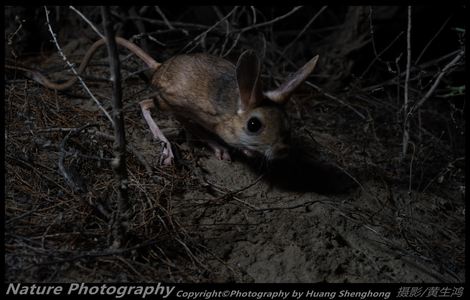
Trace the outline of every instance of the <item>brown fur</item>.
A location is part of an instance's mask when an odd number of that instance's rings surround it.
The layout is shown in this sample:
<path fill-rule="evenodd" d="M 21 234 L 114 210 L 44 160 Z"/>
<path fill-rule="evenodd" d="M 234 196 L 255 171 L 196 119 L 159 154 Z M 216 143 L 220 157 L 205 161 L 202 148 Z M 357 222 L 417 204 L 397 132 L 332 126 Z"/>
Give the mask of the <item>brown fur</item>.
<path fill-rule="evenodd" d="M 310 74 L 316 62 L 312 60 L 296 73 L 278 89 L 264 94 L 276 96 L 272 99 L 265 98 L 262 91 L 262 86 L 260 78 L 261 67 L 257 57 L 252 51 L 245 51 L 235 65 L 222 58 L 206 54 L 196 54 L 175 56 L 162 64 L 153 75 L 152 84 L 157 90 L 160 107 L 165 107 L 186 124 L 196 124 L 211 133 L 216 135 L 226 143 L 238 149 L 262 153 L 270 158 L 276 158 L 280 152 L 284 152 L 288 146 L 289 126 L 285 114 L 280 105 L 275 105 L 275 101 L 283 103 L 298 85 Z M 252 133 L 247 130 L 247 123 L 253 116 L 263 123 L 261 132 Z M 271 100 L 274 105 L 263 105 Z"/>
<path fill-rule="evenodd" d="M 151 83 L 158 92 L 156 98 L 159 102 L 159 107 L 172 111 L 178 119 L 191 126 L 207 131 L 208 136 L 217 136 L 226 143 L 241 150 L 246 153 L 258 152 L 269 158 L 275 158 L 285 153 L 289 142 L 289 124 L 282 106 L 294 91 L 309 75 L 313 70 L 319 56 L 313 58 L 295 73 L 278 88 L 271 91 L 263 92 L 261 81 L 261 63 L 253 51 L 245 51 L 240 57 L 236 65 L 222 58 L 206 54 L 193 54 L 176 56 L 161 64 L 157 62 L 136 45 L 124 39 L 117 37 L 116 42 L 141 58 L 154 72 Z M 35 80 L 48 87 L 59 90 L 67 89 L 77 80 L 76 76 L 63 84 L 57 84 L 50 81 L 38 72 L 19 67 L 11 67 L 30 73 Z M 105 44 L 105 40 L 99 40 L 93 44 L 85 56 L 79 68 L 79 74 L 83 71 L 98 48 Z M 142 108 L 145 109 L 152 107 L 151 103 L 144 102 Z M 254 118 L 259 126 L 253 132 L 253 122 Z M 156 127 L 155 122 L 151 123 Z"/>
<path fill-rule="evenodd" d="M 170 111 L 180 119 L 188 120 L 201 126 L 209 132 L 214 133 L 227 143 L 232 144 L 238 144 L 236 128 L 243 128 L 242 120 L 237 114 L 239 98 L 235 66 L 228 61 L 215 56 L 204 54 L 193 54 L 176 56 L 162 64 L 155 73 L 152 80 L 152 84 L 159 92 L 159 100 L 163 103 L 163 107 Z"/>
<path fill-rule="evenodd" d="M 160 98 L 164 103 L 164 106 L 171 110 L 174 114 L 187 119 L 192 120 L 200 124 L 209 131 L 214 131 L 219 124 L 232 118 L 237 113 L 238 91 L 235 76 L 235 66 L 229 62 L 215 56 L 200 54 L 194 54 L 192 55 L 182 55 L 173 57 L 161 65 L 154 74 L 152 80 L 152 85 L 158 90 Z"/>

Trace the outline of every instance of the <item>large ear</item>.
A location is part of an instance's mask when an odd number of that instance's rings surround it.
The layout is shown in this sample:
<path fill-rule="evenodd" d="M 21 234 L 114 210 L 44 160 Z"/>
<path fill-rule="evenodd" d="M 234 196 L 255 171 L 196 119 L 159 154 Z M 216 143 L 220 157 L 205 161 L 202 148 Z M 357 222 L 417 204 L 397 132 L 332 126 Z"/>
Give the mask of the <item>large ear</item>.
<path fill-rule="evenodd" d="M 237 79 L 240 95 L 239 110 L 243 112 L 249 109 L 257 106 L 263 98 L 262 92 L 261 77 L 260 79 L 261 67 L 260 62 L 255 52 L 251 50 L 247 50 L 241 54 L 237 63 L 236 67 Z"/>
<path fill-rule="evenodd" d="M 311 73 L 314 69 L 316 65 L 319 55 L 317 55 L 314 57 L 295 73 L 292 75 L 282 84 L 275 90 L 265 92 L 264 96 L 274 102 L 282 104 L 286 102 L 294 91 L 300 86 Z"/>

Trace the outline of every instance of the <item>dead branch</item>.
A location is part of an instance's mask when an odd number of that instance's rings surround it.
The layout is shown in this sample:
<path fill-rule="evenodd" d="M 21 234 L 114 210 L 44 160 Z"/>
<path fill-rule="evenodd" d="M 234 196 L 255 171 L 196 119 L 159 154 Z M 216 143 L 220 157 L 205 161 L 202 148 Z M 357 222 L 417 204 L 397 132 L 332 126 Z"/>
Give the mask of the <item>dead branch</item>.
<path fill-rule="evenodd" d="M 66 63 L 69 68 L 77 78 L 82 86 L 88 94 L 103 112 L 105 115 L 109 120 L 114 127 L 113 120 L 109 114 L 104 108 L 97 98 L 94 95 L 85 83 L 73 65 L 67 58 L 64 53 L 57 40 L 56 35 L 53 30 L 50 24 L 49 17 L 49 12 L 46 5 L 44 7 L 46 18 L 47 23 L 49 31 L 53 39 L 53 41 L 60 55 Z"/>
<path fill-rule="evenodd" d="M 90 25 L 91 28 L 97 33 L 99 37 L 103 39 L 105 37 L 96 27 L 91 21 L 87 18 L 78 10 L 73 6 L 69 6 L 69 8 L 78 14 L 86 23 Z"/>
<path fill-rule="evenodd" d="M 343 100 L 325 91 L 318 86 L 314 84 L 309 81 L 305 81 L 305 83 L 321 93 L 327 97 L 333 100 L 338 102 L 343 105 L 347 107 L 352 111 L 355 113 L 364 120 L 368 119 L 360 112 L 350 104 Z"/>
<path fill-rule="evenodd" d="M 407 62 L 405 78 L 404 97 L 404 104 L 403 109 L 404 113 L 403 136 L 401 157 L 404 158 L 407 152 L 410 135 L 409 132 L 410 126 L 408 117 L 409 101 L 409 83 L 411 63 L 411 15 L 412 9 L 411 11 L 411 6 L 408 6 L 408 15 L 407 38 Z"/>
<path fill-rule="evenodd" d="M 113 149 L 115 157 L 111 165 L 115 173 L 118 183 L 117 215 L 113 230 L 113 243 L 112 248 L 116 249 L 122 247 L 124 240 L 124 236 L 127 230 L 126 225 L 128 217 L 128 211 L 129 207 L 128 198 L 128 179 L 126 161 L 126 144 L 124 118 L 122 106 L 122 94 L 121 83 L 120 64 L 113 26 L 110 16 L 110 8 L 102 5 L 101 10 L 103 19 L 103 23 L 106 36 L 106 42 L 109 58 L 111 77 L 110 79 L 113 87 L 113 97 L 112 95 L 114 134 L 115 138 Z"/>
<path fill-rule="evenodd" d="M 439 73 L 436 79 L 433 84 L 423 97 L 411 108 L 409 115 L 413 114 L 416 110 L 420 108 L 429 98 L 434 92 L 442 79 L 451 68 L 458 64 L 459 61 L 464 57 L 465 53 L 465 47 L 458 52 L 458 53 L 454 58 L 454 59 L 447 64 Z"/>
<path fill-rule="evenodd" d="M 328 7 L 329 6 L 325 5 L 314 15 L 304 27 L 290 43 L 286 46 L 285 46 L 283 51 L 282 52 L 283 54 L 298 41 L 298 40 L 306 31 L 311 25 L 323 12 L 323 11 L 327 9 Z"/>
<path fill-rule="evenodd" d="M 242 33 L 253 29 L 258 28 L 269 25 L 271 25 L 281 20 L 286 18 L 294 13 L 303 7 L 304 6 L 297 6 L 292 9 L 292 10 L 285 14 L 268 21 L 261 23 L 255 24 L 242 28 L 237 31 L 240 31 Z"/>
<path fill-rule="evenodd" d="M 160 16 L 161 16 L 163 21 L 167 27 L 171 30 L 174 30 L 175 28 L 173 26 L 168 20 L 163 12 L 160 8 L 159 6 L 155 6 L 155 9 Z"/>
<path fill-rule="evenodd" d="M 206 37 L 206 35 L 229 17 L 238 9 L 238 6 L 235 6 L 228 14 L 206 30 L 197 36 L 185 46 L 184 45 L 183 49 L 180 51 L 183 52 L 191 45 L 195 43 L 198 43 Z"/>

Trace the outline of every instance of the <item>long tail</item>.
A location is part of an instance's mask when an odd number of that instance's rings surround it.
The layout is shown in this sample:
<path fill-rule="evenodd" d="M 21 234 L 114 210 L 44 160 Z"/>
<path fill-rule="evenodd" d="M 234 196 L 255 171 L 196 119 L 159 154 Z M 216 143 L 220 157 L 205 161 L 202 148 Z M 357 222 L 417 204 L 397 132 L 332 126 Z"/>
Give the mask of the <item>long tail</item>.
<path fill-rule="evenodd" d="M 23 67 L 8 65 L 6 63 L 5 68 L 18 70 L 23 71 L 29 74 L 33 80 L 34 80 L 46 87 L 49 88 L 62 91 L 67 89 L 71 87 L 78 79 L 77 75 L 63 83 L 59 84 L 52 81 L 47 78 L 42 74 L 39 71 L 33 70 Z M 144 51 L 139 47 L 133 43 L 125 39 L 118 37 L 116 37 L 117 44 L 126 48 L 133 53 L 143 60 L 148 67 L 152 69 L 157 69 L 161 64 L 156 61 L 151 57 Z M 100 47 L 106 44 L 106 39 L 102 39 L 95 42 L 90 48 L 87 52 L 80 65 L 78 69 L 78 74 L 81 74 L 85 70 L 93 56 Z"/>

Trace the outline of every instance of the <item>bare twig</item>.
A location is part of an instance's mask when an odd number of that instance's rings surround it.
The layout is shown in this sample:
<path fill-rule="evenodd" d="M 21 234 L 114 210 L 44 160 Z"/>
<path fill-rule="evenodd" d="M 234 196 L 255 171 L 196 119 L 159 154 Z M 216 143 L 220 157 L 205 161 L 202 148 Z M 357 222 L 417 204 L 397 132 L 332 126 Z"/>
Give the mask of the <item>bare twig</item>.
<path fill-rule="evenodd" d="M 226 30 L 223 44 L 220 51 L 220 55 L 223 55 L 224 52 L 227 44 L 229 40 L 230 33 L 231 33 L 233 29 L 231 23 L 231 22 L 226 19 L 225 22 L 225 24 Z M 224 16 L 217 6 L 213 6 L 213 9 L 219 19 L 223 19 Z"/>
<path fill-rule="evenodd" d="M 410 143 L 413 149 L 410 163 L 409 168 L 409 177 L 408 190 L 408 194 L 411 198 L 412 188 L 412 183 L 413 175 L 412 177 L 413 171 L 413 166 L 416 154 L 416 145 L 415 147 L 414 143 Z"/>
<path fill-rule="evenodd" d="M 46 18 L 47 23 L 49 31 L 53 39 L 53 41 L 58 51 L 62 58 L 66 63 L 69 68 L 77 78 L 82 86 L 88 94 L 92 99 L 98 106 L 109 120 L 114 127 L 114 123 L 113 120 L 109 114 L 104 108 L 85 83 L 73 65 L 67 58 L 63 52 L 57 40 L 56 35 L 53 30 L 50 24 L 49 16 L 49 12 L 46 5 L 44 7 Z"/>
<path fill-rule="evenodd" d="M 438 30 L 436 33 L 429 41 L 418 56 L 415 63 L 417 64 L 421 59 L 424 54 L 431 44 L 442 31 L 448 23 L 452 18 L 452 16 L 449 16 L 447 19 Z"/>
<path fill-rule="evenodd" d="M 360 82 L 368 72 L 374 64 L 376 61 L 380 61 L 388 65 L 388 63 L 382 60 L 381 57 L 390 47 L 394 45 L 397 40 L 402 36 L 403 32 L 400 32 L 389 44 L 389 45 L 384 48 L 380 53 L 377 53 L 375 48 L 374 46 L 374 51 L 375 57 L 365 69 L 359 77 L 358 76 L 357 82 Z M 374 39 L 372 36 L 371 40 L 373 41 Z"/>
<path fill-rule="evenodd" d="M 222 54 L 222 57 L 225 57 L 226 56 L 235 48 L 238 43 L 241 36 L 241 33 L 238 33 L 232 44 L 232 45 L 227 51 L 225 54 Z"/>
<path fill-rule="evenodd" d="M 378 54 L 376 47 L 374 35 L 374 28 L 372 20 L 373 10 L 372 11 L 372 6 L 369 6 L 369 24 L 370 30 L 371 40 L 373 51 L 375 55 L 376 59 L 380 59 L 380 57 Z"/>
<path fill-rule="evenodd" d="M 235 6 L 228 14 L 217 22 L 212 26 L 197 36 L 185 46 L 182 50 L 183 53 L 190 45 L 191 45 L 199 41 L 199 40 L 204 38 L 207 34 L 208 33 L 218 26 L 219 24 L 223 22 L 235 12 L 238 8 L 238 6 Z"/>
<path fill-rule="evenodd" d="M 402 153 L 402 158 L 406 155 L 408 147 L 409 139 L 409 121 L 408 117 L 409 99 L 409 82 L 411 63 L 411 6 L 408 6 L 408 15 L 407 38 L 407 64 L 405 77 L 404 98 L 404 119 L 403 130 Z"/>
<path fill-rule="evenodd" d="M 168 20 L 165 15 L 161 10 L 159 7 L 160 6 L 155 6 L 155 9 L 157 12 L 162 18 L 162 19 L 166 25 L 169 29 L 176 29 L 173 26 Z"/>
<path fill-rule="evenodd" d="M 145 32 L 147 31 L 145 27 L 145 25 L 142 20 L 136 19 L 135 21 L 135 25 L 137 28 L 139 32 Z M 140 42 L 140 45 L 144 51 L 149 52 L 149 50 L 148 43 L 146 39 L 142 39 Z M 129 10 L 129 15 L 132 16 L 138 16 L 135 6 L 132 6 Z"/>
<path fill-rule="evenodd" d="M 253 24 L 256 24 L 257 22 L 256 8 L 254 6 L 250 6 L 251 9 L 253 13 Z"/>
<path fill-rule="evenodd" d="M 275 18 L 269 21 L 268 21 L 261 23 L 251 25 L 243 28 L 238 31 L 242 32 L 246 32 L 246 31 L 261 27 L 273 24 L 281 20 L 286 18 L 291 15 L 303 7 L 301 6 L 297 6 L 292 9 L 292 10 L 285 14 L 281 16 Z"/>
<path fill-rule="evenodd" d="M 118 54 L 117 45 L 113 28 L 112 22 L 110 18 L 110 10 L 108 6 L 102 6 L 101 8 L 106 38 L 106 43 L 108 51 L 111 73 L 111 81 L 113 85 L 113 108 L 114 130 L 115 140 L 113 148 L 115 157 L 111 165 L 114 170 L 118 183 L 118 191 L 117 216 L 113 230 L 114 239 L 112 247 L 119 248 L 123 245 L 126 228 L 124 228 L 127 218 L 127 212 L 129 207 L 128 200 L 128 180 L 126 162 L 126 146 L 125 135 L 124 118 L 122 108 L 122 92 L 121 85 L 120 64 Z"/>
<path fill-rule="evenodd" d="M 295 44 L 298 39 L 303 35 L 310 26 L 323 12 L 328 6 L 325 5 L 316 13 L 304 27 L 298 35 L 286 46 L 282 52 L 283 53 L 285 53 L 291 46 Z"/>
<path fill-rule="evenodd" d="M 205 29 L 209 28 L 209 26 L 200 24 L 190 23 L 184 22 L 172 21 L 172 25 L 175 26 L 189 28 L 201 29 Z M 136 17 L 130 16 L 129 19 L 134 20 L 140 20 L 153 24 L 163 25 L 167 25 L 164 20 L 159 20 L 137 16 Z M 123 17 L 115 14 L 114 15 L 122 19 L 124 19 Z"/>
<path fill-rule="evenodd" d="M 400 75 L 395 76 L 392 78 L 378 84 L 375 84 L 371 86 L 365 87 L 360 90 L 364 91 L 371 91 L 384 86 L 399 83 L 400 79 L 404 74 L 405 76 L 406 71 L 402 72 L 398 71 L 396 72 Z M 460 50 L 456 50 L 436 59 L 433 59 L 416 67 L 416 69 L 421 70 L 422 70 L 428 67 L 432 66 L 457 54 L 461 51 Z"/>
<path fill-rule="evenodd" d="M 340 103 L 341 104 L 347 107 L 354 112 L 360 117 L 364 120 L 368 119 L 364 116 L 364 115 L 351 105 L 342 100 L 335 96 L 325 91 L 316 85 L 308 81 L 305 81 L 305 83 L 321 93 L 325 96 Z"/>
<path fill-rule="evenodd" d="M 96 27 L 91 21 L 87 18 L 79 11 L 73 6 L 69 6 L 69 8 L 78 14 L 85 22 L 89 24 L 92 29 L 100 36 L 100 38 L 104 39 L 105 37 Z"/>
<path fill-rule="evenodd" d="M 261 181 L 265 174 L 261 174 L 258 178 L 251 183 L 246 186 L 234 191 L 227 190 L 227 189 L 220 186 L 212 182 L 210 182 L 204 179 L 202 184 L 209 185 L 214 188 L 218 191 L 222 193 L 222 192 L 225 194 L 213 200 L 219 200 L 227 198 L 232 198 L 232 199 L 249 207 L 254 210 L 256 210 L 259 208 L 255 206 L 242 200 L 235 196 L 238 194 L 249 189 Z"/>
<path fill-rule="evenodd" d="M 13 45 L 13 41 L 14 37 L 18 34 L 23 27 L 23 23 L 24 21 L 19 20 L 19 18 L 18 17 L 15 21 L 19 24 L 17 28 L 14 32 L 9 34 L 7 39 L 8 41 L 7 45 L 11 46 Z M 18 56 L 16 53 L 15 49 L 12 48 L 11 52 L 12 56 L 16 59 Z"/>
<path fill-rule="evenodd" d="M 442 69 L 431 87 L 427 92 L 411 109 L 409 113 L 410 114 L 411 114 L 423 105 L 425 101 L 429 99 L 429 98 L 434 92 L 437 87 L 445 74 L 453 67 L 458 63 L 465 54 L 465 49 L 462 49 L 454 58 L 451 62 L 450 62 Z"/>

